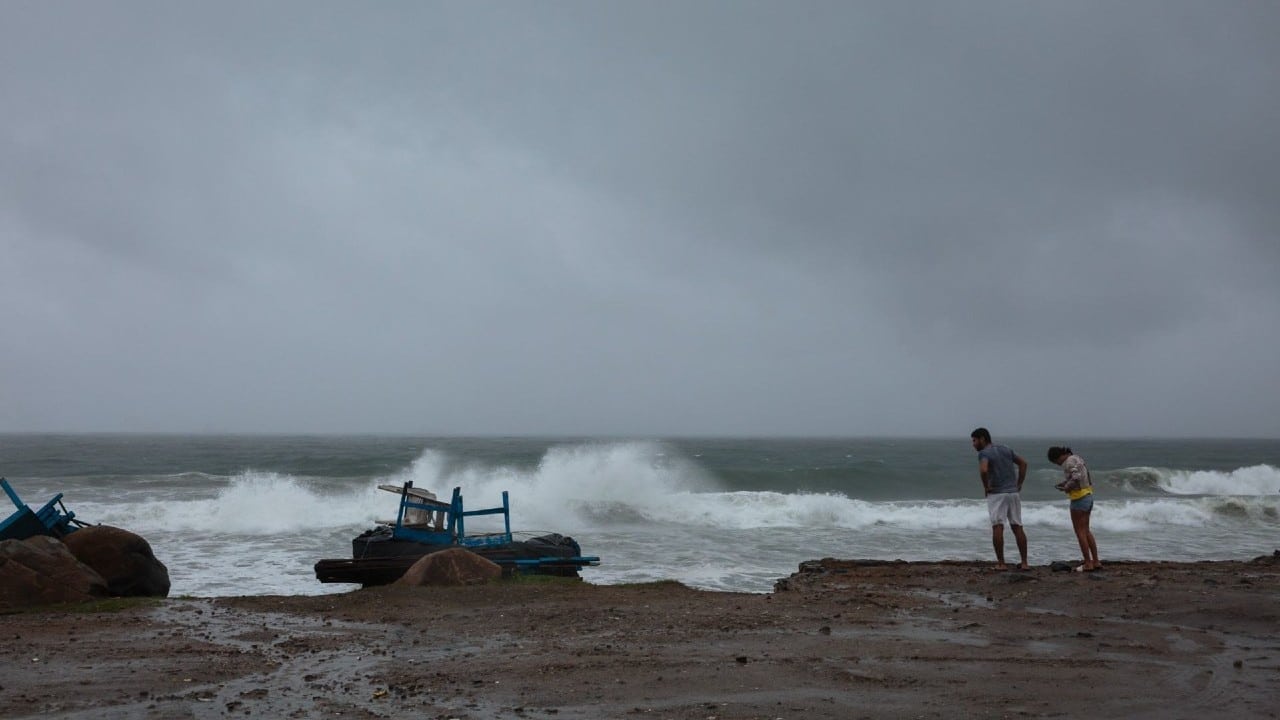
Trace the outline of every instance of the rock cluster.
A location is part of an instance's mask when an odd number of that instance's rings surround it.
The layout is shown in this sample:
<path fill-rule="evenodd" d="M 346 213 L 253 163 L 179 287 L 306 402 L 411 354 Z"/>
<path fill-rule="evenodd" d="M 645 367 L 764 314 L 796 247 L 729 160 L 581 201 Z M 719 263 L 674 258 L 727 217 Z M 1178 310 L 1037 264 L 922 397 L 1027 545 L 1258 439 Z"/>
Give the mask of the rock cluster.
<path fill-rule="evenodd" d="M 166 597 L 171 586 L 166 566 L 155 557 L 147 541 L 134 533 L 114 527 L 98 525 L 81 528 L 61 539 L 44 536 L 0 541 L 0 611 L 42 605 L 83 602 L 108 597 L 149 596 Z"/>

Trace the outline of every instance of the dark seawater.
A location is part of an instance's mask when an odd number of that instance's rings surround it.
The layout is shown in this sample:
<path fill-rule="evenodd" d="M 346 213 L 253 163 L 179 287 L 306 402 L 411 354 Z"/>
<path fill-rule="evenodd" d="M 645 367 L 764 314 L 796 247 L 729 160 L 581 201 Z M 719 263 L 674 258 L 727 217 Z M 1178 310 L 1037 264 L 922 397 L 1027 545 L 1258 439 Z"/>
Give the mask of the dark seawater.
<path fill-rule="evenodd" d="M 0 435 L 0 471 L 32 505 L 59 491 L 81 519 L 129 528 L 145 536 L 170 569 L 175 594 L 208 595 L 333 592 L 351 588 L 317 584 L 310 570 L 316 559 L 348 555 L 351 536 L 394 513 L 395 498 L 375 485 L 411 480 L 442 495 L 461 485 L 471 507 L 498 504 L 502 490 L 510 490 L 514 529 L 570 533 L 603 564 L 583 572 L 588 581 L 605 583 L 671 578 L 699 587 L 762 592 L 804 560 L 824 556 L 920 559 L 986 559 L 991 551 L 974 455 L 966 433 L 947 439 L 715 439 L 448 438 L 352 436 Z M 1098 488 L 1093 524 L 1104 559 L 1245 559 L 1280 548 L 1280 440 L 1092 440 L 997 438 L 1027 458 L 1032 466 L 1024 492 L 1024 514 L 1035 564 L 1075 554 L 1063 497 L 1052 488 L 1061 472 L 1043 457 L 1048 445 L 1067 443 L 1089 462 Z"/>

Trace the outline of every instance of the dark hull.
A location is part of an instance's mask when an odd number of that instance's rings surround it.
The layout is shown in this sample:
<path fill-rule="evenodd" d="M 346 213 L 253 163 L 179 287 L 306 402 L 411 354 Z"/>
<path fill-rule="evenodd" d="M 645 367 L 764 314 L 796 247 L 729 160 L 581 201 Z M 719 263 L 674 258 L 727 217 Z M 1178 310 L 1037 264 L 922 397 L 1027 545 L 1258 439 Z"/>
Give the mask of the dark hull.
<path fill-rule="evenodd" d="M 315 564 L 316 577 L 321 582 L 356 583 L 367 586 L 388 584 L 398 579 L 423 555 L 457 546 L 444 544 L 432 545 L 394 538 L 389 528 L 381 527 L 363 534 L 353 540 L 353 559 L 322 559 Z M 521 568 L 522 561 L 541 560 L 526 572 L 575 578 L 582 563 L 569 560 L 580 556 L 579 544 L 571 538 L 552 533 L 527 540 L 500 544 L 472 546 L 465 548 L 501 566 L 505 576 L 513 574 Z M 565 563 L 556 563 L 555 558 L 563 558 Z"/>

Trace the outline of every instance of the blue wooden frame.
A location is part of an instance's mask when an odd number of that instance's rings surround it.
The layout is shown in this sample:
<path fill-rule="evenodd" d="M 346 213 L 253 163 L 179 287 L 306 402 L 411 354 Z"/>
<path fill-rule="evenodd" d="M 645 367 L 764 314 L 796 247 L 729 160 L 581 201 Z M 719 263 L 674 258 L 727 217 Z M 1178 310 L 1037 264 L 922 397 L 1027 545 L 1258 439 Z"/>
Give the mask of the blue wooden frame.
<path fill-rule="evenodd" d="M 456 545 L 466 547 L 476 547 L 512 543 L 509 508 L 509 498 L 507 490 L 502 492 L 502 506 L 469 511 L 464 509 L 460 487 L 454 487 L 451 500 L 448 504 L 439 501 L 415 499 L 408 491 L 413 485 L 412 481 L 406 481 L 403 486 L 393 534 L 394 538 L 435 545 Z M 433 513 L 444 512 L 448 521 L 443 530 L 430 530 L 404 525 L 404 518 L 408 509 L 424 510 Z M 465 517 L 502 514 L 504 521 L 504 531 L 500 533 L 466 536 Z"/>
<path fill-rule="evenodd" d="M 14 504 L 17 510 L 0 522 L 0 540 L 13 539 L 24 539 L 38 535 L 45 535 L 61 538 L 79 528 L 71 524 L 75 516 L 73 512 L 66 510 L 61 501 L 63 494 L 58 493 L 38 510 L 33 510 L 19 498 L 16 492 L 4 478 L 0 478 L 0 487 Z"/>

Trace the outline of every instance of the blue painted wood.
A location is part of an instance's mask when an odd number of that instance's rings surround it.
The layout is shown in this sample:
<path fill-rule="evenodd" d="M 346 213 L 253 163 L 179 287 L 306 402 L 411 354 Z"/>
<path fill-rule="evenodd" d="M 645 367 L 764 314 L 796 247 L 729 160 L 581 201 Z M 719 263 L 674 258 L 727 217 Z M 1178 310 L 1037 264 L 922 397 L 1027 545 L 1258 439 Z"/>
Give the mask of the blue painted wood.
<path fill-rule="evenodd" d="M 572 538 L 556 535 L 537 538 L 527 542 L 515 542 L 511 533 L 509 492 L 503 491 L 501 507 L 465 510 L 460 488 L 455 487 L 449 503 L 423 497 L 430 494 L 414 489 L 411 481 L 398 487 L 383 484 L 378 487 L 400 494 L 400 505 L 393 525 L 383 523 L 353 540 L 353 557 L 349 560 L 320 560 L 315 567 L 317 579 L 323 582 L 351 582 L 368 586 L 393 582 L 421 556 L 449 547 L 465 547 L 501 566 L 506 576 L 512 573 L 536 573 L 577 578 L 577 569 L 601 563 L 597 556 L 563 556 L 545 555 L 533 558 L 519 557 L 527 553 L 581 552 Z M 471 536 L 467 534 L 465 521 L 468 516 L 499 514 L 503 514 L 503 532 Z M 428 522 L 422 522 L 421 516 L 429 513 Z"/>
<path fill-rule="evenodd" d="M 574 556 L 568 557 L 519 558 L 506 561 L 513 566 L 518 573 L 537 573 L 542 570 L 548 569 L 572 567 L 576 570 L 584 567 L 599 565 L 600 560 L 598 556 Z"/>
<path fill-rule="evenodd" d="M 499 507 L 465 511 L 460 487 L 454 487 L 450 503 L 422 501 L 412 497 L 407 490 L 413 486 L 411 481 L 407 481 L 401 493 L 401 498 L 393 534 L 394 538 L 427 544 L 472 547 L 506 544 L 512 542 L 510 523 L 508 492 L 503 491 L 503 505 Z M 446 513 L 447 521 L 446 526 L 442 531 L 428 530 L 417 527 L 408 527 L 403 523 L 407 509 L 419 509 Z M 474 536 L 467 536 L 465 528 L 465 517 L 480 515 L 503 514 L 504 518 L 504 532 Z"/>
<path fill-rule="evenodd" d="M 20 508 L 24 506 L 24 505 L 16 493 L 4 478 L 0 478 L 0 485 L 16 507 Z"/>
<path fill-rule="evenodd" d="M 598 565 L 600 560 L 598 556 L 574 556 L 570 557 L 550 557 L 534 558 L 516 559 L 508 561 L 518 566 L 530 566 L 564 564 L 572 564 L 581 566 L 586 565 Z"/>
<path fill-rule="evenodd" d="M 4 478 L 0 478 L 0 486 L 16 507 L 16 511 L 0 522 L 0 540 L 9 539 L 24 539 L 37 535 L 49 535 L 55 537 L 62 537 L 77 529 L 71 524 L 75 514 L 67 510 L 61 505 L 62 493 L 58 493 L 38 510 L 33 510 L 19 498 L 16 492 Z"/>
<path fill-rule="evenodd" d="M 14 539 L 19 540 L 24 539 L 38 535 L 45 534 L 45 526 L 30 508 L 23 506 L 22 508 L 8 516 L 4 521 L 0 522 L 0 540 Z"/>

